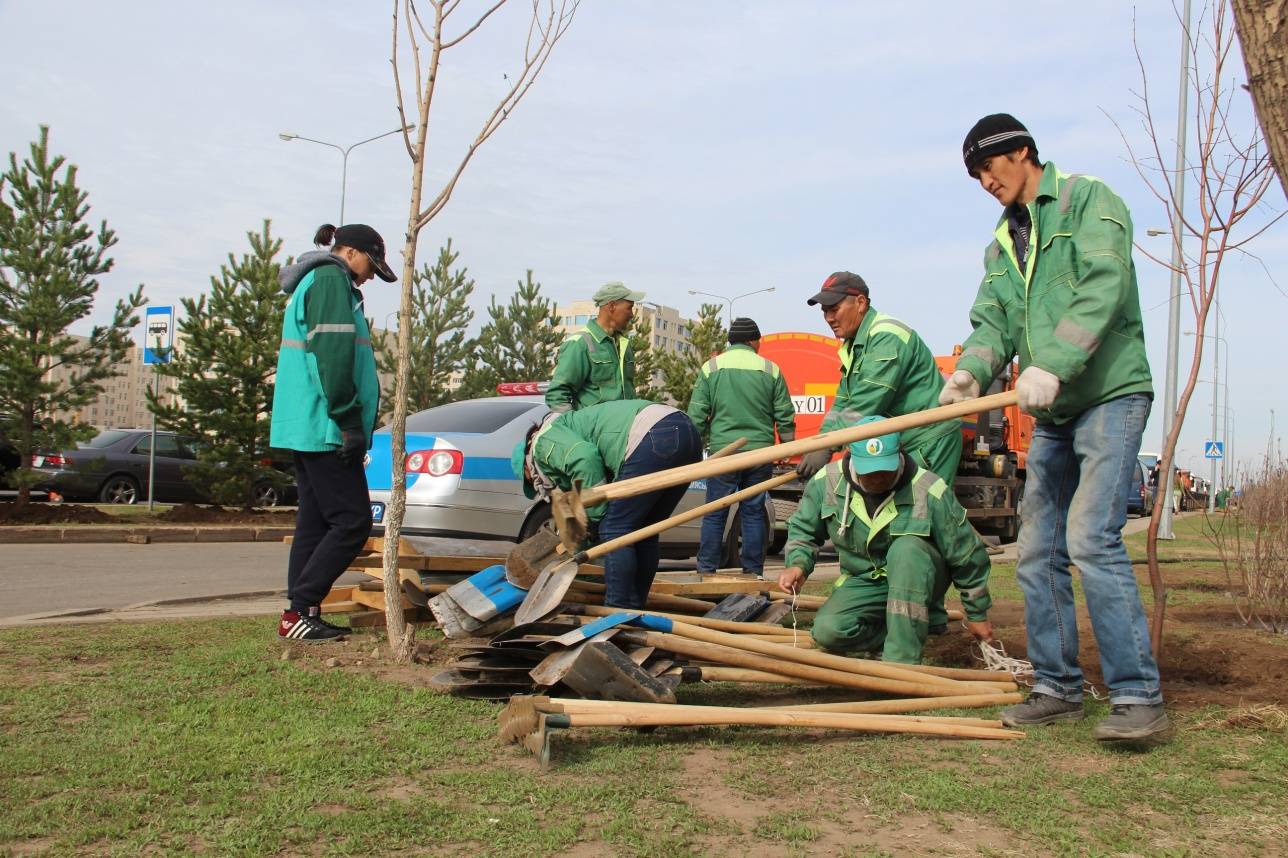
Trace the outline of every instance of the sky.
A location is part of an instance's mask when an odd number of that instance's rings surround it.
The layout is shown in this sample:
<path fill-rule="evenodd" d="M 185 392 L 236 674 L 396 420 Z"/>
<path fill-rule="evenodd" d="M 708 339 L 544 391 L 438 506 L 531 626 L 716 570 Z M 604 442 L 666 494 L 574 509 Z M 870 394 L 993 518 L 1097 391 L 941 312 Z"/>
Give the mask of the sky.
<path fill-rule="evenodd" d="M 870 284 L 874 306 L 913 325 L 936 353 L 947 353 L 969 333 L 968 314 L 999 207 L 967 177 L 959 157 L 963 135 L 980 116 L 1005 110 L 1026 122 L 1044 159 L 1106 180 L 1131 208 L 1138 243 L 1166 257 L 1170 239 L 1145 235 L 1169 218 L 1130 163 L 1119 125 L 1132 145 L 1146 144 L 1136 111 L 1141 84 L 1132 26 L 1169 162 L 1174 145 L 1180 27 L 1168 0 L 994 3 L 761 2 L 757 0 L 583 0 L 574 22 L 529 94 L 470 164 L 445 211 L 422 231 L 417 263 L 431 261 L 448 237 L 477 283 L 473 303 L 480 317 L 492 294 L 504 301 L 528 268 L 556 302 L 587 297 L 604 282 L 618 279 L 691 317 L 703 299 L 689 289 L 730 297 L 772 288 L 736 302 L 737 314 L 756 317 L 763 331 L 828 332 L 817 309 L 804 302 L 833 270 L 855 270 Z M 217 3 L 0 0 L 6 86 L 0 102 L 0 152 L 24 152 L 42 124 L 50 124 L 52 147 L 76 164 L 95 219 L 106 219 L 120 237 L 92 322 L 105 319 L 111 303 L 141 283 L 152 305 L 200 295 L 229 254 L 247 250 L 246 233 L 270 219 L 286 255 L 307 251 L 316 226 L 339 219 L 341 156 L 332 148 L 277 136 L 285 131 L 345 146 L 399 127 L 390 62 L 390 5 L 372 0 L 227 0 Z M 1258 258 L 1230 257 L 1224 271 L 1223 326 L 1235 457 L 1247 466 L 1264 452 L 1275 411 L 1279 436 L 1288 417 L 1282 327 L 1288 316 L 1288 220 L 1248 247 Z M 431 121 L 427 189 L 440 186 L 519 67 L 528 9 L 513 1 L 443 59 Z M 397 135 L 353 148 L 348 165 L 346 219 L 371 224 L 386 238 L 393 268 L 399 271 L 410 196 L 410 162 Z M 1169 273 L 1137 251 L 1136 258 L 1149 352 L 1160 402 L 1146 431 L 1144 450 L 1160 450 Z M 1212 384 L 1198 385 L 1180 442 L 1179 465 L 1207 472 L 1201 449 L 1211 434 Z M 382 327 L 397 307 L 396 286 L 366 286 L 368 314 Z M 1233 115 L 1246 135 L 1253 126 L 1245 95 L 1236 98 Z M 463 0 L 457 23 L 489 4 Z M 1268 212 L 1286 207 L 1278 186 L 1267 197 Z M 1196 329 L 1186 301 L 1180 329 Z M 1181 337 L 1183 368 L 1195 340 Z"/>

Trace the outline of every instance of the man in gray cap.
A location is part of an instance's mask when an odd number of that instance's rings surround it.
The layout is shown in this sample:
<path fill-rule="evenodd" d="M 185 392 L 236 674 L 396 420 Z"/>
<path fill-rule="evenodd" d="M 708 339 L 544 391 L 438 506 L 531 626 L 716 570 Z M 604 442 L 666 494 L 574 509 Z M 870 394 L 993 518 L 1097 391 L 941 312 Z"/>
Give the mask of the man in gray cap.
<path fill-rule="evenodd" d="M 626 333 L 632 323 L 634 304 L 643 299 L 644 293 L 629 290 L 623 283 L 614 281 L 606 284 L 595 293 L 592 299 L 598 308 L 597 318 L 588 321 L 586 327 L 567 336 L 561 347 L 554 373 L 545 396 L 546 403 L 553 411 L 562 413 L 588 407 L 599 403 L 634 398 L 635 359 Z"/>
<path fill-rule="evenodd" d="M 777 364 L 759 355 L 761 333 L 754 319 L 740 317 L 732 322 L 728 337 L 729 349 L 705 362 L 698 374 L 687 413 L 713 452 L 740 438 L 747 439 L 743 451 L 759 449 L 775 444 L 775 427 L 780 443 L 795 439 L 795 413 L 784 376 Z M 762 577 L 767 535 L 766 497 L 763 493 L 739 503 L 741 528 L 741 566 L 743 573 Z M 697 564 L 698 573 L 712 573 L 720 564 L 728 508 L 708 513 L 703 520 Z M 706 479 L 708 503 L 771 478 L 772 463 Z"/>

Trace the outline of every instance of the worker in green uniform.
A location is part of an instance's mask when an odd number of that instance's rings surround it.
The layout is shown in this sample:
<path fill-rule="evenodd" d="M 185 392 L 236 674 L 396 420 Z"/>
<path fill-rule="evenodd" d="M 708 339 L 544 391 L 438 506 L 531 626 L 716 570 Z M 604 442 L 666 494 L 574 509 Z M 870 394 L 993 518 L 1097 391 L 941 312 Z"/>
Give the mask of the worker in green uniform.
<path fill-rule="evenodd" d="M 947 483 L 900 450 L 899 432 L 851 443 L 844 458 L 826 465 L 809 482 L 797 512 L 789 519 L 784 569 L 777 583 L 786 592 L 797 593 L 814 567 L 819 547 L 829 538 L 838 550 L 842 574 L 815 618 L 811 636 L 821 648 L 843 653 L 881 651 L 884 661 L 919 664 L 929 630 L 931 605 L 941 604 L 950 581 L 960 593 L 968 630 L 979 640 L 990 641 L 994 635 L 986 614 L 992 602 L 987 585 L 991 564 L 985 548 Z M 875 415 L 859 420 L 860 425 L 884 419 Z"/>
<path fill-rule="evenodd" d="M 835 399 L 820 428 L 820 433 L 855 425 L 862 418 L 874 414 L 898 416 L 937 407 L 944 380 L 935 363 L 933 353 L 909 325 L 872 308 L 867 284 L 856 274 L 844 271 L 829 275 L 820 291 L 806 303 L 822 307 L 824 318 L 836 337 L 843 341 L 839 351 L 842 373 Z M 922 467 L 935 473 L 951 486 L 962 454 L 961 421 L 954 419 L 902 432 L 902 448 Z M 797 469 L 802 478 L 807 480 L 830 461 L 835 451 L 829 448 L 803 455 Z"/>
<path fill-rule="evenodd" d="M 759 355 L 761 333 L 755 321 L 741 316 L 730 324 L 729 349 L 705 362 L 697 376 L 687 413 L 714 452 L 741 438 L 747 439 L 742 451 L 761 449 L 775 444 L 775 428 L 779 443 L 795 440 L 795 413 L 784 376 L 778 365 Z M 763 492 L 740 502 L 740 561 L 743 574 L 762 576 L 767 537 L 766 496 Z M 708 513 L 703 519 L 697 563 L 698 573 L 710 573 L 719 568 L 728 508 Z M 758 466 L 706 478 L 706 501 L 711 502 L 770 479 L 773 463 Z"/>
<path fill-rule="evenodd" d="M 698 462 L 701 458 L 701 440 L 692 422 L 684 413 L 672 407 L 643 400 L 632 399 L 598 404 L 573 412 L 549 416 L 538 426 L 534 426 L 513 450 L 511 465 L 528 498 L 547 495 L 554 487 L 567 491 L 577 482 L 585 489 L 611 481 L 619 481 Z M 605 606 L 643 609 L 661 557 L 657 535 L 605 554 Z M 689 486 L 684 484 L 587 507 L 587 518 L 597 530 L 597 541 L 606 542 L 670 517 Z"/>
<path fill-rule="evenodd" d="M 598 310 L 596 318 L 588 321 L 584 328 L 568 335 L 561 345 L 555 369 L 545 396 L 546 403 L 553 411 L 562 413 L 588 407 L 599 403 L 634 398 L 635 360 L 627 332 L 632 322 L 635 303 L 643 299 L 644 293 L 629 290 L 622 282 L 609 282 L 599 289 L 592 298 Z"/>

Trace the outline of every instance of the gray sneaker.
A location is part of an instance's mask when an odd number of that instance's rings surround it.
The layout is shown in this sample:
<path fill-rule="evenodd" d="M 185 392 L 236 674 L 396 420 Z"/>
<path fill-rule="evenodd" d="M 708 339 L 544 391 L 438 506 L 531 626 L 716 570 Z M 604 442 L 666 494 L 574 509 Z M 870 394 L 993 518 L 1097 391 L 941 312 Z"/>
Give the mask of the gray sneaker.
<path fill-rule="evenodd" d="M 1046 725 L 1062 721 L 1080 721 L 1084 716 L 1083 704 L 1068 702 L 1050 695 L 1034 691 L 1022 702 L 1006 708 L 998 714 L 1004 726 L 1019 727 Z"/>
<path fill-rule="evenodd" d="M 1093 730 L 1093 737 L 1100 741 L 1137 741 L 1147 739 L 1167 731 L 1171 726 L 1163 705 L 1164 704 L 1115 704 L 1111 706 L 1110 714 L 1098 723 Z"/>

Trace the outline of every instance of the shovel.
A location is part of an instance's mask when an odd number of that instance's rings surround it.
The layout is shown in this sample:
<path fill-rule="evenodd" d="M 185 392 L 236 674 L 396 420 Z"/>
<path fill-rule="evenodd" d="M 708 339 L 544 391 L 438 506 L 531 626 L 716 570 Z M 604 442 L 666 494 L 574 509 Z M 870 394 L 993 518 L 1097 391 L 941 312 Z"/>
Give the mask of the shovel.
<path fill-rule="evenodd" d="M 588 489 L 553 490 L 551 500 L 551 518 L 565 546 L 576 546 L 585 538 L 587 530 L 586 507 L 676 486 L 696 480 L 759 466 L 790 457 L 819 450 L 843 446 L 853 442 L 1013 405 L 1018 401 L 1016 392 L 1012 390 L 861 425 L 849 427 L 755 450 L 674 468 L 620 481 L 602 484 Z"/>
<path fill-rule="evenodd" d="M 796 479 L 795 473 L 791 471 L 669 518 L 579 552 L 567 560 L 554 560 L 543 569 L 520 606 L 516 615 L 516 623 L 532 622 L 546 616 L 558 608 L 578 571 L 580 564 L 656 535 L 670 528 L 701 517 L 710 512 L 728 507 L 741 501 Z"/>
<path fill-rule="evenodd" d="M 508 580 L 514 585 L 524 589 L 530 589 L 541 571 L 552 561 L 571 552 L 563 545 L 558 532 L 550 522 L 545 522 L 537 532 L 510 551 L 505 560 L 505 573 Z M 711 459 L 721 458 L 738 451 L 746 442 L 746 438 L 740 438 L 707 457 Z"/>

